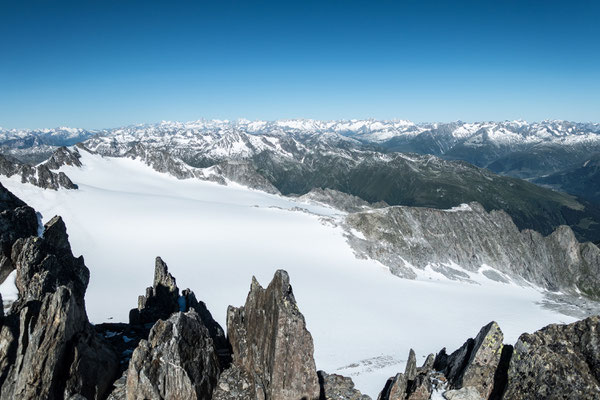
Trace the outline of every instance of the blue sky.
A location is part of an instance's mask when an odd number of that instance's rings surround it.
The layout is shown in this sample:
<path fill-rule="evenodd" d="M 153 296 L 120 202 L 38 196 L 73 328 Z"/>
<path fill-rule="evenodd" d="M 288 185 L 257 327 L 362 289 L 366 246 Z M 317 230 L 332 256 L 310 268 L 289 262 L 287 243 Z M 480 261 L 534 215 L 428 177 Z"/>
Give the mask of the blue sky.
<path fill-rule="evenodd" d="M 600 122 L 600 1 L 325 1 L 220 1 L 208 2 L 103 0 L 89 1 L 34 1 L 0 0 L 0 126 L 7 128 L 37 128 L 63 125 L 88 128 L 100 128 L 163 120 L 304 118 L 327 119 L 371 118 L 428 121 L 523 119 L 527 120 L 560 119 Z"/>

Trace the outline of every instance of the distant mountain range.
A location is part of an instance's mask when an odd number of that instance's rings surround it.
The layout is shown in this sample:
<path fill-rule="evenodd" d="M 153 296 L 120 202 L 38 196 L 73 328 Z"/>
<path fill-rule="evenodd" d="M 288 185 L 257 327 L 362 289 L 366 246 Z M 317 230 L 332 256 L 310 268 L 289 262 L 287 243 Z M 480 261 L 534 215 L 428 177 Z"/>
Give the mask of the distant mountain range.
<path fill-rule="evenodd" d="M 579 184 L 567 174 L 590 175 L 579 170 L 600 152 L 600 124 L 551 121 L 530 124 L 520 121 L 506 122 L 417 124 L 406 121 L 351 120 L 345 121 L 283 120 L 272 121 L 224 121 L 166 122 L 95 131 L 65 128 L 38 131 L 0 130 L 0 151 L 25 162 L 36 163 L 47 159 L 58 146 L 82 142 L 85 148 L 106 156 L 140 158 L 157 170 L 182 178 L 194 177 L 222 181 L 231 180 L 266 191 L 302 195 L 316 188 L 329 188 L 357 196 L 371 203 L 380 202 L 397 205 L 449 208 L 472 201 L 481 203 L 486 210 L 501 209 L 506 211 L 520 228 L 531 228 L 547 235 L 560 225 L 570 225 L 580 240 L 598 240 L 600 236 L 600 210 L 595 195 L 584 192 L 594 185 Z M 523 178 L 575 194 L 577 198 L 512 177 Z"/>
<path fill-rule="evenodd" d="M 461 159 L 482 167 L 488 168 L 497 173 L 515 174 L 524 177 L 540 176 L 536 171 L 543 170 L 545 175 L 555 166 L 560 170 L 569 165 L 574 166 L 585 161 L 591 153 L 600 151 L 600 123 L 579 123 L 563 121 L 545 121 L 537 123 L 517 121 L 467 123 L 463 122 L 415 124 L 409 121 L 387 121 L 365 120 L 334 121 L 296 120 L 262 121 L 239 120 L 235 121 L 201 120 L 187 123 L 173 122 L 139 125 L 103 130 L 87 131 L 82 129 L 64 128 L 37 130 L 0 130 L 0 143 L 3 149 L 19 149 L 23 154 L 25 149 L 46 146 L 71 145 L 95 135 L 116 135 L 124 138 L 128 136 L 162 137 L 166 134 L 187 137 L 199 135 L 207 139 L 234 132 L 256 135 L 284 135 L 301 136 L 317 134 L 330 137 L 341 136 L 363 144 L 372 144 L 388 151 L 410 152 L 435 155 L 450 159 Z M 536 161 L 531 165 L 521 162 L 521 157 Z M 196 137 L 195 143 L 200 144 L 203 140 Z M 571 156 L 572 160 L 565 160 L 566 156 Z"/>

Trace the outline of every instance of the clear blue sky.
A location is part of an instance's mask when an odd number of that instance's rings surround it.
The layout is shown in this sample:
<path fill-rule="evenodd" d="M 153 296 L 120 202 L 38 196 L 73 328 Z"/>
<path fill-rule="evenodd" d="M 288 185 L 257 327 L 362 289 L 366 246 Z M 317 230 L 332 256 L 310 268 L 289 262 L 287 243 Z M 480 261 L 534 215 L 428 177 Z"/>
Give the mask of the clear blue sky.
<path fill-rule="evenodd" d="M 0 126 L 7 128 L 32 128 L 64 126 L 99 128 L 165 120 L 192 120 L 201 118 L 254 119 L 304 118 L 327 119 L 369 118 L 426 121 L 527 119 L 563 119 L 600 122 L 600 2 L 596 1 L 315 1 L 213 1 L 208 3 L 174 1 L 84 0 L 72 1 L 0 0 Z"/>

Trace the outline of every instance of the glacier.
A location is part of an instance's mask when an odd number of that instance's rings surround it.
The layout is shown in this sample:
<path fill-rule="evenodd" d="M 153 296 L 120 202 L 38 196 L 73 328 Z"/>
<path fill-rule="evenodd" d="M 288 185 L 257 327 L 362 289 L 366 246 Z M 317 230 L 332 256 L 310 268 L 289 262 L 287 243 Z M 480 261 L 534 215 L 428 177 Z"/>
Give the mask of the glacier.
<path fill-rule="evenodd" d="M 90 319 L 93 323 L 127 321 L 127 310 L 137 305 L 137 295 L 143 292 L 151 276 L 154 257 L 160 255 L 168 264 L 180 287 L 189 287 L 205 302 L 218 322 L 225 327 L 226 306 L 243 304 L 252 275 L 265 284 L 277 269 L 287 269 L 293 282 L 296 299 L 314 339 L 316 364 L 319 369 L 351 376 L 359 390 L 375 398 L 388 377 L 403 369 L 409 347 L 413 347 L 420 361 L 444 346 L 459 348 L 466 335 L 475 335 L 482 325 L 494 320 L 503 326 L 506 342 L 514 342 L 523 331 L 531 332 L 551 323 L 570 323 L 576 319 L 541 306 L 545 294 L 539 289 L 487 279 L 482 272 L 469 272 L 471 283 L 450 280 L 429 270 L 418 272 L 416 280 L 401 279 L 391 274 L 387 267 L 374 260 L 358 258 L 348 243 L 343 229 L 328 220 L 344 218 L 345 212 L 321 204 L 253 190 L 231 182 L 227 186 L 191 179 L 181 179 L 154 170 L 137 159 L 106 157 L 82 152 L 82 168 L 65 166 L 60 168 L 79 186 L 79 190 L 44 190 L 13 178 L 0 177 L 3 185 L 42 214 L 44 222 L 57 214 L 65 219 L 74 254 L 83 254 L 92 276 L 85 300 Z M 13 289 L 6 283 L 0 290 L 3 295 Z"/>

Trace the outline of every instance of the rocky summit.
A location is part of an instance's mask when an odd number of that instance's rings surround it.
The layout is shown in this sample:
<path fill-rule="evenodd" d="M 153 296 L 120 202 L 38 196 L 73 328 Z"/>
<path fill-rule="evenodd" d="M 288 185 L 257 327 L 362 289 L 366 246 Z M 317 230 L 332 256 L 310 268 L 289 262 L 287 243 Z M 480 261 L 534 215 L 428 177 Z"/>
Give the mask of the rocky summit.
<path fill-rule="evenodd" d="M 313 356 L 313 341 L 294 296 L 288 273 L 279 269 L 265 289 L 253 278 L 245 304 L 240 307 L 229 307 L 227 314 L 227 336 L 202 302 L 188 289 L 180 291 L 162 258 L 156 258 L 153 283 L 140 298 L 127 323 L 91 325 L 87 317 L 84 298 L 90 275 L 82 257 L 73 257 L 65 225 L 60 217 L 54 217 L 40 228 L 37 214 L 0 185 L 0 232 L 3 266 L 16 272 L 17 299 L 6 313 L 0 311 L 0 399 L 124 399 L 305 400 L 368 400 L 348 377 L 317 370 Z M 438 399 L 457 400 L 600 399 L 600 317 L 596 316 L 567 325 L 551 325 L 531 334 L 523 334 L 514 345 L 504 344 L 504 336 L 497 323 L 491 322 L 450 355 L 444 349 L 427 357 L 421 367 L 416 364 L 417 355 L 411 349 L 405 369 L 383 382 L 379 400 L 415 400 Z M 376 332 L 367 340 L 376 340 Z"/>
<path fill-rule="evenodd" d="M 245 383 L 249 388 L 248 395 L 256 399 L 284 399 L 293 398 L 318 399 L 320 391 L 318 378 L 313 357 L 313 344 L 312 337 L 306 329 L 304 318 L 297 308 L 287 272 L 278 270 L 269 286 L 264 290 L 253 277 L 251 288 L 245 305 L 239 308 L 229 307 L 227 317 L 228 336 L 233 349 L 233 368 L 240 370 L 243 375 L 250 379 L 246 382 L 241 381 L 242 389 Z"/>

